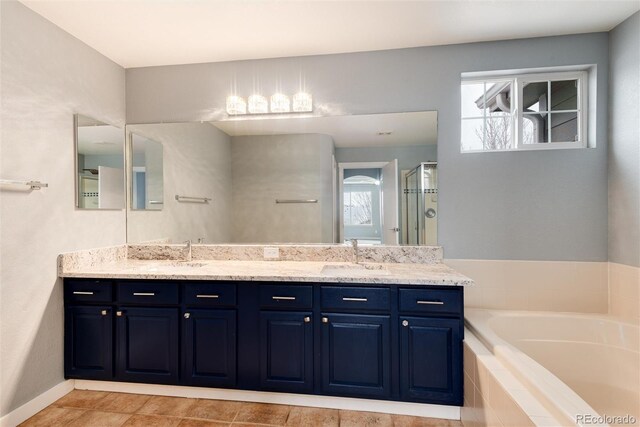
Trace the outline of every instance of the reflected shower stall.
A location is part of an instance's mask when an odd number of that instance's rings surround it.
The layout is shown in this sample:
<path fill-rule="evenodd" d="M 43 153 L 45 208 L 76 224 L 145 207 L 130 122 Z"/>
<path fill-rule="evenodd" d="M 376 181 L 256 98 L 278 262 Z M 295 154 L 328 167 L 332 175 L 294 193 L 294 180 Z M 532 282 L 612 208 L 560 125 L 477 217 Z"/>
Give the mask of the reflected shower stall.
<path fill-rule="evenodd" d="M 409 245 L 437 245 L 437 198 L 438 194 L 437 185 L 437 162 L 425 162 L 406 173 L 404 180 L 404 194 L 406 210 L 404 225 L 405 242 Z"/>

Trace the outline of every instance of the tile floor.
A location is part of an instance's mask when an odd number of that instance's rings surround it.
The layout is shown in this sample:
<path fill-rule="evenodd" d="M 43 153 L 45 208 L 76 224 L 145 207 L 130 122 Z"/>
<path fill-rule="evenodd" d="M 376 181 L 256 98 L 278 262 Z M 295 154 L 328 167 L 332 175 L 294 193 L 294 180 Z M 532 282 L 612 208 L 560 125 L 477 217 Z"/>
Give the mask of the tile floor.
<path fill-rule="evenodd" d="M 459 421 L 454 421 L 377 413 L 243 402 L 169 397 L 93 391 L 74 390 L 20 425 L 27 427 L 71 426 L 76 427 L 216 427 L 228 426 L 239 427 L 246 426 L 353 427 L 463 427 Z"/>

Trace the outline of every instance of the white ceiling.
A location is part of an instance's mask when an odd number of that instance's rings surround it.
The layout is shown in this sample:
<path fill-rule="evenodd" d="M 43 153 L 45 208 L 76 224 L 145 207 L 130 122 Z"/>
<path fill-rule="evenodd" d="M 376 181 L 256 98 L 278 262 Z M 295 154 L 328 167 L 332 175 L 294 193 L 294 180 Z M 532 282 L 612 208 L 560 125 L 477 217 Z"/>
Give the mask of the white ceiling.
<path fill-rule="evenodd" d="M 21 0 L 24 4 L 124 67 L 136 67 L 352 52 L 494 40 L 603 31 L 608 31 L 640 8 L 638 0 L 539 0 L 533 1 L 511 0 L 387 1 L 277 0 L 49 0 Z"/>
<path fill-rule="evenodd" d="M 332 136 L 336 147 L 360 147 L 409 146 L 431 144 L 437 144 L 437 111 L 432 111 L 418 112 L 343 116 L 266 118 L 243 120 L 230 120 L 214 122 L 211 124 L 231 136 L 295 134 L 323 134 Z M 391 135 L 378 135 L 378 132 L 391 132 Z"/>

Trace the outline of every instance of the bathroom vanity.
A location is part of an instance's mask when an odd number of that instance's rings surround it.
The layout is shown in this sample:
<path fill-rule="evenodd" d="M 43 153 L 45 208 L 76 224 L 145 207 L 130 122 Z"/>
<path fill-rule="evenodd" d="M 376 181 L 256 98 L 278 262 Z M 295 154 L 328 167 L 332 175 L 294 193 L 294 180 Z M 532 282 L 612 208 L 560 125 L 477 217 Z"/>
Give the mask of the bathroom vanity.
<path fill-rule="evenodd" d="M 69 378 L 224 388 L 366 398 L 454 405 L 462 405 L 463 286 L 473 282 L 442 264 L 368 264 L 361 266 L 350 263 L 213 261 L 185 263 L 170 261 L 124 261 L 108 267 L 64 272 L 65 320 L 65 376 Z"/>

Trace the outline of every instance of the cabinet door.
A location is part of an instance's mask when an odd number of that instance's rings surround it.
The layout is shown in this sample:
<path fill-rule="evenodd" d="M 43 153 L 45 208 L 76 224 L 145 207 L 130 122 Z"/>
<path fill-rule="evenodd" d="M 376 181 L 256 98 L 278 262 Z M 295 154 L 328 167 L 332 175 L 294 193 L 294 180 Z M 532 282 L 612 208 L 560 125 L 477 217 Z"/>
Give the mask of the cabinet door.
<path fill-rule="evenodd" d="M 462 405 L 462 345 L 460 333 L 460 319 L 445 319 L 410 317 L 402 317 L 400 329 L 401 361 L 400 371 L 401 377 L 401 395 L 402 399 L 418 400 L 433 403 L 440 403 Z"/>
<path fill-rule="evenodd" d="M 272 312 L 262 311 L 260 315 L 260 383 L 262 388 L 266 389 L 284 391 L 311 391 L 313 384 L 313 332 L 310 312 Z"/>
<path fill-rule="evenodd" d="M 110 307 L 90 306 L 92 307 L 69 307 L 65 309 L 65 377 L 70 378 L 97 379 L 111 379 L 113 374 L 113 357 L 112 334 L 113 322 L 112 311 Z"/>
<path fill-rule="evenodd" d="M 322 321 L 322 356 L 323 370 L 322 375 L 324 392 L 360 396 L 371 396 L 386 397 L 390 395 L 390 320 L 389 316 L 330 314 L 323 314 Z"/>
<path fill-rule="evenodd" d="M 236 385 L 236 310 L 219 310 L 211 309 L 209 310 L 188 310 L 183 316 L 183 321 L 184 368 L 185 382 L 190 385 L 209 386 L 217 387 L 222 386 L 230 387 Z"/>
<path fill-rule="evenodd" d="M 117 309 L 116 315 L 118 332 L 117 343 L 117 360 L 116 371 L 117 379 L 125 381 L 172 384 L 178 383 L 178 308 L 129 308 Z"/>

